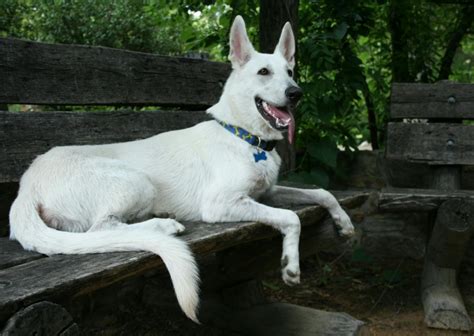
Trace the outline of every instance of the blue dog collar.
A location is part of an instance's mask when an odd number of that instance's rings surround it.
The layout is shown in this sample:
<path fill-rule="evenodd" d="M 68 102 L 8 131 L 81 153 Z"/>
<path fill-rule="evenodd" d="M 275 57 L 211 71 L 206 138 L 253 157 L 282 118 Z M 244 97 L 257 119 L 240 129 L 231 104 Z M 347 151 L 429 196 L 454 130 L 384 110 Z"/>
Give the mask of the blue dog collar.
<path fill-rule="evenodd" d="M 277 141 L 273 140 L 271 141 L 267 141 L 263 140 L 259 137 L 252 134 L 246 130 L 240 127 L 231 125 L 222 121 L 215 120 L 231 133 L 245 141 L 251 145 L 259 148 L 265 151 L 271 151 L 275 148 Z M 258 162 L 257 160 L 256 158 L 256 162 Z"/>

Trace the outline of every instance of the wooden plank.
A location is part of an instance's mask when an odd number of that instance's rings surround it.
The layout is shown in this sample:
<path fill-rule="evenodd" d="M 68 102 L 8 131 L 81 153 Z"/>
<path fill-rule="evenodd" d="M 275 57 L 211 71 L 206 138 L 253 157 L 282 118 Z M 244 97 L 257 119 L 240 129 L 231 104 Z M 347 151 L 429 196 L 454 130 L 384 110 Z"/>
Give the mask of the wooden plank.
<path fill-rule="evenodd" d="M 2 284 L 2 294 L 0 298 L 0 321 L 5 319 L 21 307 L 49 298 L 72 293 L 79 294 L 89 292 L 143 272 L 152 268 L 162 267 L 162 262 L 160 258 L 153 254 L 145 252 L 129 252 L 125 253 L 90 254 L 80 255 L 56 255 L 6 269 L 0 271 L 0 284 Z M 201 255 L 221 250 L 247 242 L 278 236 L 278 232 L 263 224 L 252 222 L 243 222 L 239 223 L 220 223 L 214 224 L 198 223 L 186 224 L 187 232 L 182 238 L 188 242 L 195 253 Z M 304 226 L 315 225 L 327 214 L 326 210 L 318 206 L 303 207 L 297 211 Z M 329 228 L 325 230 L 326 234 L 318 236 L 314 241 L 315 246 L 323 245 L 329 238 L 335 239 L 337 235 L 332 223 L 326 222 Z M 344 205 L 357 206 L 364 202 L 367 194 L 359 193 L 339 200 Z"/>
<path fill-rule="evenodd" d="M 30 261 L 42 258 L 44 256 L 38 253 L 29 251 L 25 251 L 18 242 L 14 241 L 8 240 L 8 238 L 0 238 L 0 270 L 14 266 L 20 264 L 26 263 Z"/>
<path fill-rule="evenodd" d="M 474 165 L 474 125 L 451 124 L 441 123 L 403 123 L 391 122 L 388 124 L 386 156 L 390 159 L 396 159 L 440 165 L 451 165 L 455 164 L 464 165 Z"/>
<path fill-rule="evenodd" d="M 474 200 L 474 191 L 462 190 L 464 191 L 450 191 L 448 192 L 439 190 L 427 189 L 409 189 L 393 188 L 389 190 L 383 190 L 380 195 L 378 206 L 379 210 L 390 212 L 427 212 L 435 210 L 445 201 L 455 199 L 469 199 Z"/>
<path fill-rule="evenodd" d="M 125 111 L 99 112 L 0 112 L 0 150 L 2 154 L 0 158 L 0 183 L 18 181 L 21 175 L 36 156 L 45 152 L 54 146 L 63 145 L 101 144 L 127 141 L 144 138 L 167 131 L 189 127 L 209 118 L 203 111 L 134 111 L 126 110 Z"/>
<path fill-rule="evenodd" d="M 0 183 L 0 237 L 4 237 L 8 236 L 9 232 L 8 227 L 8 219 L 10 207 L 14 200 L 17 194 L 18 188 L 18 183 Z"/>
<path fill-rule="evenodd" d="M 230 72 L 230 64 L 195 59 L 171 57 L 100 47 L 73 45 L 47 44 L 9 38 L 0 38 L 0 103 L 91 105 L 105 105 L 128 104 L 171 106 L 209 106 L 217 102 L 224 83 Z"/>
<path fill-rule="evenodd" d="M 397 118 L 441 119 L 474 119 L 474 84 L 463 84 L 448 82 L 440 82 L 435 84 L 413 83 L 395 83 L 392 85 L 391 108 L 391 118 Z"/>

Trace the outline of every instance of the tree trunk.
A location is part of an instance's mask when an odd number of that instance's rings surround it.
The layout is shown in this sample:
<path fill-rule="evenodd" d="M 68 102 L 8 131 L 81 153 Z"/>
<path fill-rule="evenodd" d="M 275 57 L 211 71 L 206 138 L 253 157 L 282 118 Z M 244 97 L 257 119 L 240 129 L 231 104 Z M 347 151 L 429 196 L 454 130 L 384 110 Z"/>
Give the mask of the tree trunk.
<path fill-rule="evenodd" d="M 260 24 L 259 35 L 260 51 L 266 53 L 272 53 L 279 39 L 282 27 L 288 20 L 291 24 L 296 38 L 298 23 L 298 10 L 299 0 L 260 0 L 260 15 L 259 20 Z M 295 151 L 294 146 L 290 145 L 286 139 L 278 144 L 277 150 L 282 158 L 282 164 L 280 173 L 284 174 L 295 169 Z"/>
<path fill-rule="evenodd" d="M 406 40 L 406 36 L 403 25 L 402 19 L 405 13 L 403 12 L 407 5 L 406 0 L 391 0 L 390 6 L 389 23 L 389 27 L 391 35 L 392 47 L 392 82 L 411 82 L 414 80 L 410 77 L 408 56 L 409 52 Z"/>

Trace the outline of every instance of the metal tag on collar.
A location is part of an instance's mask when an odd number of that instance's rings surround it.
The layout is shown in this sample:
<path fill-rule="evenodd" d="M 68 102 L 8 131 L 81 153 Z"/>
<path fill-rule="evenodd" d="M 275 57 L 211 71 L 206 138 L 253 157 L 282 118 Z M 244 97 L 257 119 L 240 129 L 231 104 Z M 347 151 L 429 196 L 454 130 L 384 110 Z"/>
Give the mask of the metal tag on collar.
<path fill-rule="evenodd" d="M 257 148 L 257 152 L 253 154 L 255 162 L 263 161 L 267 160 L 266 152 L 263 150 L 261 150 L 260 146 L 261 142 L 261 138 L 257 136 L 258 140 Z"/>

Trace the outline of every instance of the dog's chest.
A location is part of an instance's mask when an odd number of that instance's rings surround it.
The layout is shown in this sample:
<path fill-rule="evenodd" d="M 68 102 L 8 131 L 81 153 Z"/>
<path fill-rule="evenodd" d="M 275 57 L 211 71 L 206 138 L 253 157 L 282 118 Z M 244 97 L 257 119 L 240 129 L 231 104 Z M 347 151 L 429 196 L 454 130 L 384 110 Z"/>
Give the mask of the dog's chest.
<path fill-rule="evenodd" d="M 259 152 L 267 154 L 265 160 L 254 160 L 249 164 L 248 179 L 247 178 L 248 184 L 249 195 L 253 198 L 257 198 L 270 188 L 270 187 L 276 183 L 278 175 L 280 159 L 273 153 L 263 152 Z"/>

